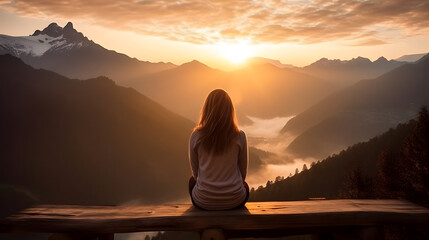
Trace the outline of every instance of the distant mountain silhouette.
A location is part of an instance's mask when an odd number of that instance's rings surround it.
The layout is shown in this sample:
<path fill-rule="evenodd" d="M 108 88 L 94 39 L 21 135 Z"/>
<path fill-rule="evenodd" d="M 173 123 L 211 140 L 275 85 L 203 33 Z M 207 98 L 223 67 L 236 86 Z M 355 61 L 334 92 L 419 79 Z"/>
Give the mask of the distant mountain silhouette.
<path fill-rule="evenodd" d="M 0 35 L 0 54 L 10 54 L 20 58 L 26 63 L 36 68 L 41 68 L 54 71 L 68 77 L 73 78 L 86 79 L 101 76 L 106 76 L 112 79 L 119 84 L 123 84 L 147 74 L 173 68 L 176 66 L 170 63 L 155 63 L 140 61 L 136 59 L 114 51 L 106 49 L 90 40 L 81 33 L 73 28 L 73 24 L 70 21 L 63 29 L 55 23 L 52 23 L 47 27 L 41 31 L 37 29 L 31 36 L 19 37 Z"/>
<path fill-rule="evenodd" d="M 415 62 L 417 61 L 423 57 L 427 55 L 427 53 L 423 53 L 419 54 L 414 54 L 404 55 L 400 57 L 395 59 L 396 61 L 411 62 Z"/>
<path fill-rule="evenodd" d="M 372 61 L 366 58 L 360 57 L 349 60 L 338 60 L 340 59 L 331 60 L 323 58 L 301 69 L 301 71 L 307 74 L 319 77 L 326 80 L 340 88 L 352 85 L 358 81 L 364 79 L 371 79 L 379 76 L 395 68 L 405 64 L 405 62 L 401 62 L 394 60 L 390 60 L 390 61 L 383 57 L 378 58 L 376 61 Z"/>
<path fill-rule="evenodd" d="M 263 65 L 268 63 L 280 68 L 294 68 L 296 67 L 290 64 L 284 64 L 282 63 L 278 60 L 271 59 L 260 57 L 252 57 L 254 58 L 249 58 L 246 62 L 247 65 Z"/>
<path fill-rule="evenodd" d="M 192 120 L 196 119 L 208 92 L 215 88 L 225 88 L 236 103 L 237 111 L 242 120 L 244 116 L 254 116 L 262 118 L 270 118 L 280 116 L 288 116 L 296 114 L 329 94 L 333 90 L 331 85 L 320 79 L 296 72 L 290 69 L 279 68 L 271 64 L 256 65 L 231 72 L 225 72 L 211 68 L 197 61 L 193 61 L 182 65 L 174 69 L 148 75 L 144 78 L 131 84 L 136 89 L 170 109 Z"/>
<path fill-rule="evenodd" d="M 288 150 L 301 157 L 308 156 L 322 158 L 334 152 L 358 142 L 363 141 L 383 132 L 399 123 L 404 122 L 414 117 L 419 108 L 425 105 L 429 105 L 429 95 L 427 91 L 429 87 L 429 57 L 414 64 L 407 64 L 397 68 L 375 79 L 361 81 L 356 84 L 331 95 L 295 117 L 288 122 L 282 131 L 299 136 L 289 145 Z"/>
<path fill-rule="evenodd" d="M 117 204 L 132 200 L 147 202 L 169 201 L 187 196 L 186 184 L 190 174 L 187 157 L 187 146 L 190 133 L 194 123 L 168 110 L 132 89 L 117 86 L 112 80 L 102 77 L 82 81 L 70 79 L 46 70 L 36 70 L 11 55 L 1 55 L 0 60 L 1 71 L 0 84 L 1 140 L 0 161 L 0 183 L 25 189 L 33 194 L 43 203 L 94 204 Z"/>

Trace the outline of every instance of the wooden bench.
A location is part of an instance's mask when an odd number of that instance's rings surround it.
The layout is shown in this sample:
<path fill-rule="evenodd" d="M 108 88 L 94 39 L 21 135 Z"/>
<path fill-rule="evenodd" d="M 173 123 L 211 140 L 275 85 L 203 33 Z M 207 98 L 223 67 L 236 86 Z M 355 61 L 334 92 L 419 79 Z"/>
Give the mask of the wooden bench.
<path fill-rule="evenodd" d="M 406 201 L 396 200 L 313 200 L 309 201 L 275 202 L 248 202 L 245 208 L 227 211 L 206 211 L 200 210 L 188 204 L 173 204 L 134 206 L 85 206 L 63 205 L 40 205 L 25 209 L 0 221 L 0 232 L 35 232 L 54 233 L 50 239 L 113 239 L 115 233 L 123 233 L 149 231 L 200 231 L 202 239 L 215 240 L 237 237 L 283 236 L 287 235 L 314 234 L 355 231 L 357 235 L 367 235 L 362 238 L 377 238 L 383 233 L 376 229 L 386 224 L 414 225 L 429 226 L 429 209 L 417 205 Z"/>

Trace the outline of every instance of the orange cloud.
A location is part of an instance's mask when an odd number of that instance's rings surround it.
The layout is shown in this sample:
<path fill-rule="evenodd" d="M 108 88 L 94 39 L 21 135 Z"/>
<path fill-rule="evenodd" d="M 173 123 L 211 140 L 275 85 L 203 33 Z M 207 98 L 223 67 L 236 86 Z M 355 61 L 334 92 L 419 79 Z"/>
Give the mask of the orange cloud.
<path fill-rule="evenodd" d="M 388 43 L 388 42 L 378 39 L 363 39 L 358 41 L 357 41 L 351 44 L 351 46 L 370 46 L 383 45 Z"/>
<path fill-rule="evenodd" d="M 0 0 L 0 8 L 26 16 L 49 18 L 61 17 L 69 20 L 82 19 L 91 20 L 100 25 L 115 29 L 132 31 L 147 35 L 163 37 L 167 39 L 203 44 L 213 43 L 222 40 L 231 41 L 241 38 L 250 39 L 253 43 L 268 42 L 275 43 L 288 42 L 311 43 L 338 40 L 348 40 L 353 39 L 355 45 L 365 45 L 384 44 L 387 39 L 387 31 L 394 31 L 405 36 L 410 33 L 417 34 L 428 31 L 429 25 L 429 0 L 343 0 L 327 1 L 319 0 L 285 1 L 279 0 L 263 1 L 241 0 L 236 1 L 224 0 L 209 1 L 205 0 L 183 0 L 179 1 L 161 0 L 64 0 L 60 1 L 32 0 Z"/>

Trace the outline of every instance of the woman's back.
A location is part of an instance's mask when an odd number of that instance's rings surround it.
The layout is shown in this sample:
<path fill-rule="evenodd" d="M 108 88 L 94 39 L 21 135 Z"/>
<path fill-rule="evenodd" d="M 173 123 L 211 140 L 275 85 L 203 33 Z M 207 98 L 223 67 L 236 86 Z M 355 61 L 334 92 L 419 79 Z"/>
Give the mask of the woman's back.
<path fill-rule="evenodd" d="M 247 191 L 243 183 L 246 176 L 248 155 L 246 135 L 243 131 L 231 142 L 233 145 L 224 152 L 220 154 L 214 154 L 206 150 L 200 143 L 201 132 L 195 130 L 191 136 L 190 143 L 189 157 L 194 177 L 196 177 L 196 184 L 192 193 L 192 198 L 197 205 L 205 209 L 215 210 L 220 209 L 228 209 L 236 207 L 246 199 Z"/>

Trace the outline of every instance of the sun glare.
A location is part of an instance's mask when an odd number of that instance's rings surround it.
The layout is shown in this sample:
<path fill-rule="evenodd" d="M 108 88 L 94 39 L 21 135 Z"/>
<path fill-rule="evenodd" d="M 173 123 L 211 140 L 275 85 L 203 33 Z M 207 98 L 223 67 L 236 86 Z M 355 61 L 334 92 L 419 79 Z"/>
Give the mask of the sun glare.
<path fill-rule="evenodd" d="M 252 55 L 252 51 L 251 46 L 248 42 L 242 41 L 243 42 L 233 43 L 220 43 L 218 46 L 221 53 L 223 57 L 224 57 L 232 63 L 234 64 L 238 64 L 242 63 L 248 59 Z"/>

